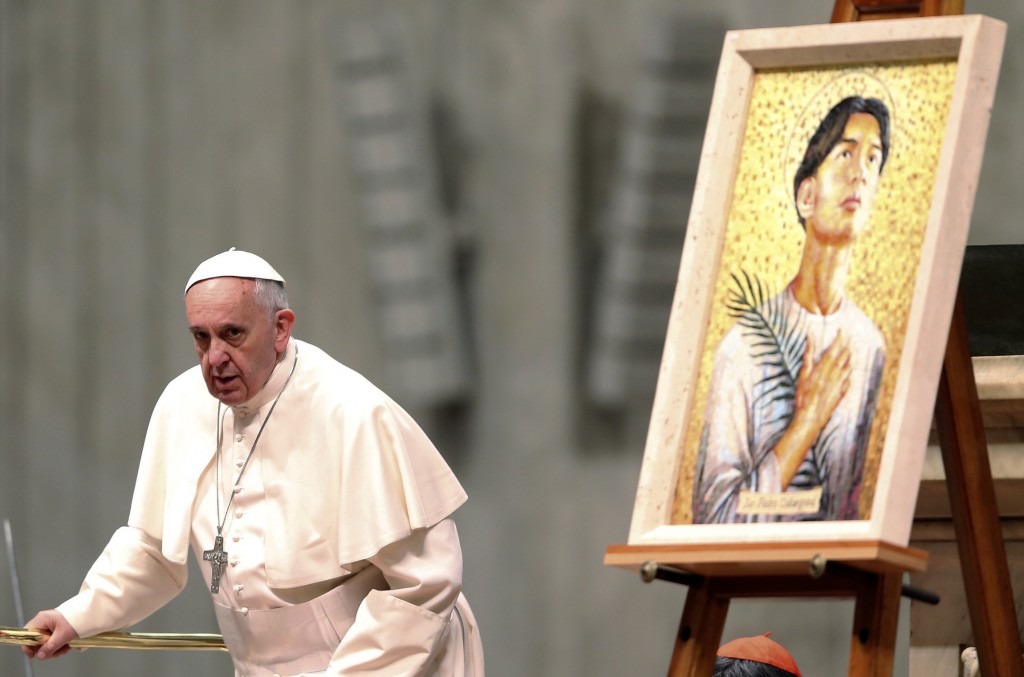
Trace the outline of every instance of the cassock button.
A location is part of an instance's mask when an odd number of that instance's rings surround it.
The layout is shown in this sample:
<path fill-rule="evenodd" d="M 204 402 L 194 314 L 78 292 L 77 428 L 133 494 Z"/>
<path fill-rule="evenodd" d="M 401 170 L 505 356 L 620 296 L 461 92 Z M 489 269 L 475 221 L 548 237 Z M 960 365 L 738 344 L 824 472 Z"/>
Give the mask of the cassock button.
<path fill-rule="evenodd" d="M 241 592 L 244 588 L 244 585 L 240 584 L 237 584 L 233 586 L 233 590 L 237 593 Z"/>
<path fill-rule="evenodd" d="M 249 613 L 249 608 L 247 607 L 242 607 L 238 610 L 244 615 L 248 615 Z"/>
<path fill-rule="evenodd" d="M 238 458 L 235 462 L 236 467 L 242 467 L 244 464 L 244 459 Z"/>
<path fill-rule="evenodd" d="M 240 493 L 242 491 L 242 487 L 238 486 L 237 486 L 233 488 L 233 493 L 236 494 Z"/>
<path fill-rule="evenodd" d="M 236 434 L 235 437 L 235 441 L 238 442 L 242 442 L 244 439 L 244 435 L 240 434 Z"/>
<path fill-rule="evenodd" d="M 240 540 L 240 536 L 239 535 L 234 535 L 232 538 L 233 543 L 234 542 L 238 542 Z"/>
<path fill-rule="evenodd" d="M 237 510 L 235 513 L 235 517 L 237 518 L 241 518 L 244 514 L 245 513 L 241 510 Z"/>
<path fill-rule="evenodd" d="M 238 561 L 237 559 L 230 562 L 230 563 L 232 567 L 237 567 L 239 563 L 239 559 Z"/>

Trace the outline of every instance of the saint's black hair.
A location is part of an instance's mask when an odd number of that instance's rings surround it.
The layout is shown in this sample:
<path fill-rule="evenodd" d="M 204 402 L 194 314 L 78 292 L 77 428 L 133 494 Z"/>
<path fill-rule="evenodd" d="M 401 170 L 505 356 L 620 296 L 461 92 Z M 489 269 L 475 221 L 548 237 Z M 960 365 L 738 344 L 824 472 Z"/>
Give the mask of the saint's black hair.
<path fill-rule="evenodd" d="M 794 176 L 793 193 L 795 202 L 801 183 L 807 178 L 813 176 L 830 152 L 840 141 L 850 116 L 855 113 L 866 113 L 872 115 L 878 122 L 880 139 L 882 147 L 882 158 L 878 173 L 884 168 L 889 153 L 890 141 L 890 114 L 886 104 L 879 99 L 854 96 L 844 99 L 834 106 L 822 120 L 809 142 L 801 163 Z M 801 225 L 804 225 L 804 219 L 797 211 Z"/>

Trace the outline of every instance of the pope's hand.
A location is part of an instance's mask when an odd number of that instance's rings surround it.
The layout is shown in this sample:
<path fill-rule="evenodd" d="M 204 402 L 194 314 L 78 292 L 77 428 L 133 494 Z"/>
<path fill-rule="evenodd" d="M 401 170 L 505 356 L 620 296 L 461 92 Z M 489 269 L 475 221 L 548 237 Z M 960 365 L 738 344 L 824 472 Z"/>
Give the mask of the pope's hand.
<path fill-rule="evenodd" d="M 22 650 L 30 658 L 46 659 L 63 655 L 70 649 L 69 642 L 78 638 L 77 632 L 60 612 L 53 609 L 40 612 L 26 624 L 26 628 L 49 635 L 43 644 L 36 646 L 23 646 Z"/>

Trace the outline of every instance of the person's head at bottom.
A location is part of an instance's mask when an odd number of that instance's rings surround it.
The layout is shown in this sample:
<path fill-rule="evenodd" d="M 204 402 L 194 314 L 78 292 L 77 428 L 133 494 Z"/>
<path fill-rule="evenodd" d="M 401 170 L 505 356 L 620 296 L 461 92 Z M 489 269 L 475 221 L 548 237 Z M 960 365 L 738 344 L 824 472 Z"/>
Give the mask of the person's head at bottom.
<path fill-rule="evenodd" d="M 719 647 L 712 677 L 794 677 L 802 677 L 794 659 L 786 649 L 769 637 L 770 633 L 764 635 L 738 638 Z"/>

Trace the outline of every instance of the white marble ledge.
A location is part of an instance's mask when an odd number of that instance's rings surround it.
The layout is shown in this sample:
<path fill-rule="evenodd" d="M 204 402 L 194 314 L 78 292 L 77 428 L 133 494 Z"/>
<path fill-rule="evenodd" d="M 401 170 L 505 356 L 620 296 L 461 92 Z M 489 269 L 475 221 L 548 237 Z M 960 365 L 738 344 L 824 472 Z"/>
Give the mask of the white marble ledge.
<path fill-rule="evenodd" d="M 979 398 L 982 402 L 995 401 L 1024 400 L 1024 355 L 1012 356 L 981 356 L 972 358 Z"/>
<path fill-rule="evenodd" d="M 979 398 L 986 429 L 986 437 L 993 478 L 1024 479 L 1024 354 L 1013 356 L 977 357 L 972 358 Z M 933 429 L 928 445 L 921 480 L 944 480 L 945 476 L 936 434 Z"/>

